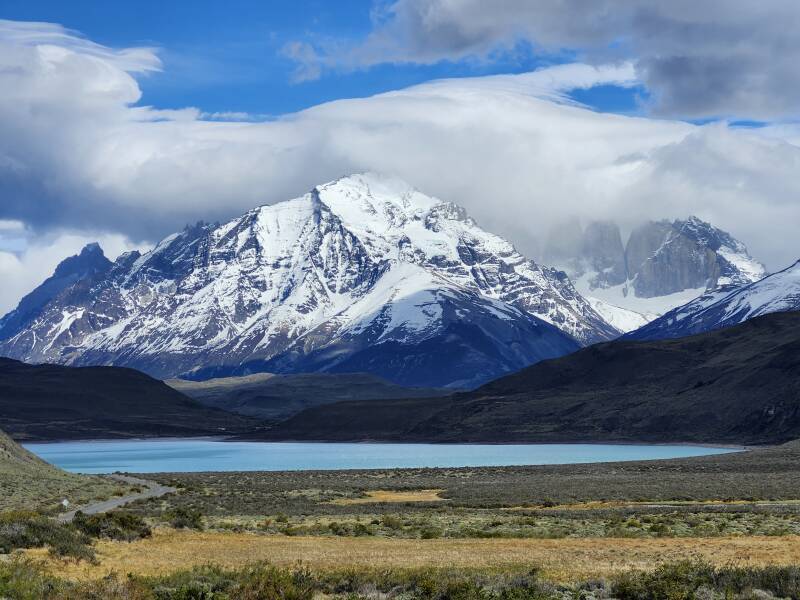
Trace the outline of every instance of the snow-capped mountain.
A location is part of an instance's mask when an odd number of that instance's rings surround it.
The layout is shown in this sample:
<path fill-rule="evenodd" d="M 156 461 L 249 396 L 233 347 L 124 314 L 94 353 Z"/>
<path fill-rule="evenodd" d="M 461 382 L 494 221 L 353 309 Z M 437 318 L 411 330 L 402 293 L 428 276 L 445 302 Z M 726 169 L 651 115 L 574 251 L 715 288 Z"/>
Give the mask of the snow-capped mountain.
<path fill-rule="evenodd" d="M 766 276 L 766 267 L 751 257 L 745 245 L 729 234 L 693 216 L 685 220 L 648 222 L 633 230 L 624 246 L 618 225 L 610 222 L 591 222 L 583 230 L 577 222 L 567 224 L 551 234 L 545 253 L 545 260 L 562 268 L 570 275 L 579 291 L 607 321 L 623 331 L 632 331 L 673 309 L 686 303 L 706 292 L 724 286 L 749 284 Z"/>
<path fill-rule="evenodd" d="M 9 337 L 16 334 L 26 327 L 30 322 L 37 318 L 46 306 L 59 294 L 80 280 L 92 277 L 105 272 L 110 268 L 112 263 L 105 257 L 102 250 L 97 243 L 87 245 L 78 255 L 67 258 L 60 263 L 52 276 L 47 279 L 31 293 L 24 297 L 15 310 L 9 313 L 0 320 L 0 331 L 3 337 Z"/>
<path fill-rule="evenodd" d="M 563 272 L 540 266 L 519 254 L 510 243 L 479 228 L 461 207 L 425 195 L 395 179 L 363 173 L 322 185 L 300 198 L 255 209 L 223 225 L 196 225 L 166 238 L 147 254 L 129 253 L 56 293 L 27 320 L 16 311 L 5 319 L 25 326 L 0 329 L 0 353 L 30 362 L 55 362 L 78 365 L 109 364 L 136 367 L 161 378 L 190 374 L 196 377 L 264 371 L 369 371 L 403 384 L 470 386 L 544 358 L 562 355 L 581 345 L 616 337 L 620 332 L 606 322 L 576 290 Z"/>
<path fill-rule="evenodd" d="M 726 286 L 710 291 L 685 305 L 677 308 L 639 329 L 627 335 L 629 339 L 651 340 L 682 337 L 735 325 L 754 317 L 770 313 L 800 310 L 800 260 L 789 268 L 770 275 L 756 282 L 741 286 Z"/>

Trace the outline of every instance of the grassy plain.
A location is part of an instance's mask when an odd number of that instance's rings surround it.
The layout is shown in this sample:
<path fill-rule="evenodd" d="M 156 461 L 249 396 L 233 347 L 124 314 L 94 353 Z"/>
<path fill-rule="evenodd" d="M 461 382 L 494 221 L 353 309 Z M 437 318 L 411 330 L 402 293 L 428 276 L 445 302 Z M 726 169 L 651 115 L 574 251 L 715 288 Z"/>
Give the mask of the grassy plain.
<path fill-rule="evenodd" d="M 157 530 L 151 538 L 131 543 L 104 541 L 97 542 L 95 549 L 98 560 L 97 564 L 50 559 L 44 550 L 31 551 L 31 555 L 47 560 L 54 572 L 71 579 L 97 579 L 113 572 L 143 575 L 163 575 L 174 571 L 212 563 L 231 568 L 258 561 L 289 567 L 301 564 L 315 571 L 350 569 L 436 569 L 457 568 L 480 572 L 500 571 L 522 573 L 536 567 L 546 579 L 561 582 L 574 582 L 585 579 L 610 576 L 627 570 L 650 570 L 659 565 L 692 557 L 720 566 L 728 565 L 755 566 L 800 564 L 800 536 L 768 537 L 666 538 L 622 539 L 617 538 L 509 539 L 396 539 L 361 537 L 290 537 L 228 532 Z"/>
<path fill-rule="evenodd" d="M 49 574 L 70 581 L 96 582 L 114 573 L 132 583 L 140 578 L 204 579 L 207 564 L 233 573 L 254 564 L 267 564 L 292 571 L 303 565 L 326 593 L 313 597 L 384 598 L 461 598 L 418 590 L 417 575 L 423 571 L 437 585 L 452 576 L 456 585 L 476 585 L 479 591 L 463 598 L 589 598 L 584 594 L 502 596 L 495 587 L 497 578 L 520 583 L 535 570 L 537 581 L 580 589 L 602 580 L 610 597 L 661 598 L 647 593 L 626 596 L 618 591 L 666 570 L 670 586 L 699 587 L 697 573 L 735 572 L 738 583 L 754 576 L 764 589 L 791 590 L 780 597 L 799 597 L 800 566 L 800 445 L 792 445 L 721 456 L 650 462 L 534 467 L 344 471 L 155 474 L 145 476 L 178 488 L 178 493 L 133 504 L 125 509 L 144 518 L 154 531 L 152 537 L 129 542 L 100 539 L 93 543 L 95 562 L 60 559 L 42 548 L 25 551 L 27 556 L 42 562 Z M 756 598 L 746 591 L 739 595 L 720 592 L 722 598 Z M 622 581 L 627 573 L 644 573 L 635 583 Z M 350 595 L 329 590 L 362 589 L 374 590 Z M 417 591 L 410 595 L 390 591 L 410 586 Z M 702 568 L 673 566 L 688 559 Z M 695 598 L 700 596 L 669 594 L 663 598 Z"/>

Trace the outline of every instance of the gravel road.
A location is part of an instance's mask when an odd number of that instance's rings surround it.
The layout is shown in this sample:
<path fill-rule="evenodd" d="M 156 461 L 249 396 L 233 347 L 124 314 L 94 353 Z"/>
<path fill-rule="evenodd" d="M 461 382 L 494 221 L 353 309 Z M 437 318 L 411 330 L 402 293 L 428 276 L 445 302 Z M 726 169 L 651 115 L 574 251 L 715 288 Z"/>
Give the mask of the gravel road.
<path fill-rule="evenodd" d="M 161 485 L 156 482 L 135 477 L 130 476 L 113 474 L 108 477 L 125 484 L 142 486 L 146 488 L 145 490 L 124 496 L 112 498 L 104 501 L 82 506 L 68 512 L 62 513 L 56 517 L 59 522 L 68 522 L 72 521 L 76 513 L 80 511 L 86 514 L 94 514 L 106 512 L 123 506 L 135 500 L 160 497 L 167 494 L 177 492 L 176 488 Z"/>

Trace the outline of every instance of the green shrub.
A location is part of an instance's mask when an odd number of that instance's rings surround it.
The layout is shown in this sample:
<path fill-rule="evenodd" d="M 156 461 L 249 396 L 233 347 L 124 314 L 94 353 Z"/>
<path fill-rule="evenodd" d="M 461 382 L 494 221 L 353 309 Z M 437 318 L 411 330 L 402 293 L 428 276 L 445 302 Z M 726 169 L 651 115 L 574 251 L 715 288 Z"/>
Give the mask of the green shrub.
<path fill-rule="evenodd" d="M 696 591 L 700 588 L 707 587 L 713 587 L 715 573 L 714 568 L 707 563 L 694 560 L 689 560 L 663 565 L 651 572 L 636 572 L 623 574 L 616 581 L 614 587 L 615 596 L 621 600 L 694 600 Z"/>
<path fill-rule="evenodd" d="M 201 512 L 194 509 L 183 507 L 177 507 L 169 513 L 169 521 L 172 526 L 179 529 L 183 528 L 201 530 L 203 529 L 203 521 Z"/>
<path fill-rule="evenodd" d="M 389 515 L 384 515 L 381 519 L 381 524 L 385 527 L 389 529 L 395 530 L 399 530 L 403 529 L 403 520 L 397 516 Z"/>
<path fill-rule="evenodd" d="M 141 517 L 127 512 L 113 512 L 94 515 L 86 515 L 78 510 L 73 521 L 73 526 L 78 530 L 94 538 L 103 538 L 130 542 L 152 536 L 152 531 Z"/>
<path fill-rule="evenodd" d="M 431 539 L 438 538 L 442 536 L 442 530 L 438 528 L 430 526 L 426 526 L 421 529 L 420 534 L 421 539 Z"/>
<path fill-rule="evenodd" d="M 89 536 L 69 525 L 63 524 L 33 512 L 15 511 L 0 514 L 0 553 L 7 553 L 19 549 L 48 547 L 51 553 L 57 556 L 93 560 L 94 553 L 90 545 L 91 540 Z"/>

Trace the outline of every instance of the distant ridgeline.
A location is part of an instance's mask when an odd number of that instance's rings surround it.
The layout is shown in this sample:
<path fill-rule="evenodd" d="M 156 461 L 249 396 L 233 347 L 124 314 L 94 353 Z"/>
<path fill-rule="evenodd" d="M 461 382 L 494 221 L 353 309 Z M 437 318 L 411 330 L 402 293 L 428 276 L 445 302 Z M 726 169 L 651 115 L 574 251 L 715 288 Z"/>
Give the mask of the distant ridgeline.
<path fill-rule="evenodd" d="M 99 439 L 122 437 L 152 437 L 235 434 L 258 429 L 259 421 L 203 406 L 163 383 L 135 370 L 115 367 L 95 367 L 75 368 L 56 365 L 29 365 L 14 360 L 0 358 L 0 427 L 18 440 Z"/>
<path fill-rule="evenodd" d="M 367 374 L 404 387 L 470 389 L 543 360 L 565 356 L 584 346 L 608 341 L 634 329 L 641 338 L 673 337 L 737 323 L 753 315 L 797 307 L 796 283 L 788 271 L 764 309 L 710 312 L 709 306 L 760 279 L 766 271 L 736 238 L 698 219 L 652 222 L 634 230 L 624 247 L 616 224 L 591 223 L 584 229 L 564 228 L 550 238 L 546 257 L 570 272 L 542 266 L 518 253 L 509 242 L 480 228 L 460 206 L 424 195 L 398 179 L 364 173 L 321 185 L 300 198 L 257 208 L 220 226 L 200 223 L 165 238 L 151 252 L 129 252 L 110 262 L 96 243 L 62 262 L 53 274 L 0 321 L 0 354 L 30 363 L 125 366 L 138 369 L 154 377 L 199 380 L 264 373 Z M 690 301 L 683 312 L 658 317 Z M 764 280 L 764 288 L 778 282 L 777 275 Z M 683 318 L 699 307 L 703 316 Z M 754 306 L 764 295 L 752 292 Z"/>

